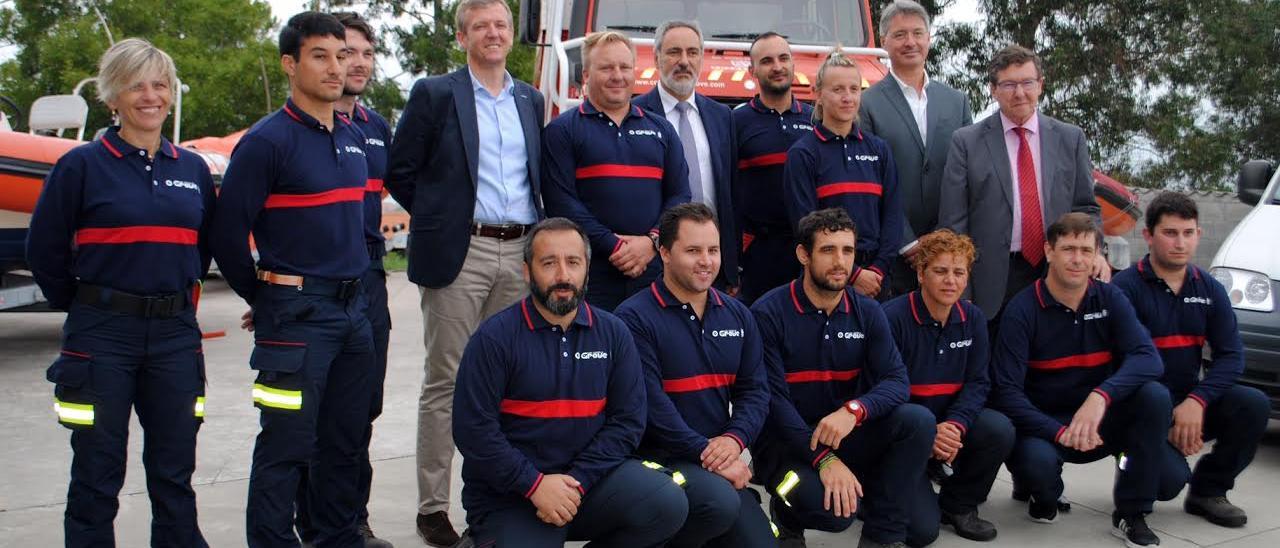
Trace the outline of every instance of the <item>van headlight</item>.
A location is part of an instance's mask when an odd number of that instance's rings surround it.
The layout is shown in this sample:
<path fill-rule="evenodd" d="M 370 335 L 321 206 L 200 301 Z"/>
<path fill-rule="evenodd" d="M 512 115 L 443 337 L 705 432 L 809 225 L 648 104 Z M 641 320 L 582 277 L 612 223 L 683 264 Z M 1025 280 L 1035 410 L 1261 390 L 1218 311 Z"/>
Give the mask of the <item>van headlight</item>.
<path fill-rule="evenodd" d="M 1264 274 L 1256 272 L 1224 267 L 1215 267 L 1210 270 L 1211 275 L 1225 287 L 1233 308 L 1262 312 L 1271 312 L 1274 308 L 1274 299 L 1271 280 Z"/>

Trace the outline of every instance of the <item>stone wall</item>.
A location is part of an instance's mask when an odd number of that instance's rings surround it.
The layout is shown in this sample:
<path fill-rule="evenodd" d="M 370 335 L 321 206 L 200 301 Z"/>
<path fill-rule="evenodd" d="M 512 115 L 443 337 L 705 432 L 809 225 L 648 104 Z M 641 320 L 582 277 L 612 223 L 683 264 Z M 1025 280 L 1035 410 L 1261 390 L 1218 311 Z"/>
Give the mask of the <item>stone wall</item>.
<path fill-rule="evenodd" d="M 1235 227 L 1252 208 L 1240 201 L 1234 193 L 1222 192 L 1190 192 L 1190 197 L 1195 200 L 1198 206 L 1203 234 L 1194 262 L 1207 269 L 1219 248 Z M 1131 232 L 1125 236 L 1131 247 L 1131 260 L 1135 262 L 1147 253 L 1147 247 L 1142 235 L 1145 218 L 1139 220 Z M 1153 189 L 1132 189 L 1139 197 L 1140 207 L 1144 213 L 1148 203 L 1162 191 Z"/>

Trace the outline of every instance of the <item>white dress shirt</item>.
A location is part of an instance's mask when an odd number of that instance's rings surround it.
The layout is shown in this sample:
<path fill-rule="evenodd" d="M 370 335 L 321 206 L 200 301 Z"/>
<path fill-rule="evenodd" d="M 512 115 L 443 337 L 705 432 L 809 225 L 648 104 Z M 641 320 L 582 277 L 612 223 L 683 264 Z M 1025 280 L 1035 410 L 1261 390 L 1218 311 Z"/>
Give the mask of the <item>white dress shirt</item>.
<path fill-rule="evenodd" d="M 922 144 L 927 144 L 927 110 L 928 102 L 927 89 L 929 82 L 929 78 L 926 72 L 924 76 L 924 81 L 920 91 L 918 93 L 914 87 L 904 82 L 895 74 L 891 70 L 891 74 L 899 86 L 911 111 L 919 131 L 921 138 Z"/>
<path fill-rule="evenodd" d="M 685 101 L 692 107 L 692 111 L 700 115 L 690 117 L 690 124 L 698 153 L 697 161 L 701 175 L 702 187 L 702 195 L 707 206 L 716 214 L 716 193 L 715 178 L 711 162 L 710 147 L 702 120 L 695 100 L 696 92 Z M 680 101 L 670 94 L 659 84 L 658 91 L 663 106 L 665 118 L 678 130 L 677 120 L 680 115 L 676 110 L 676 106 Z M 694 160 L 686 158 L 686 162 L 691 164 Z M 689 137 L 679 135 L 682 140 Z"/>

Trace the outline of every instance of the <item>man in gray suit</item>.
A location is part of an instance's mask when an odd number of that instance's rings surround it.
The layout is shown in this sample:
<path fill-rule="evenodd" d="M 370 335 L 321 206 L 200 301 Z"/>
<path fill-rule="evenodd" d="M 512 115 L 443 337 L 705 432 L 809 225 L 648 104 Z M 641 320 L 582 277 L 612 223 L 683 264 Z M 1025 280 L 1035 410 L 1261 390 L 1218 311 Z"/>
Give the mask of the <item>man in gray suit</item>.
<path fill-rule="evenodd" d="M 942 82 L 930 79 L 924 68 L 930 45 L 931 30 L 928 12 L 917 1 L 897 0 L 884 7 L 880 22 L 881 42 L 891 61 L 890 75 L 868 89 L 863 95 L 860 117 L 863 128 L 889 143 L 897 167 L 900 192 L 906 218 L 903 243 L 913 242 L 918 236 L 931 232 L 938 227 L 939 190 L 947 158 L 947 149 L 955 130 L 973 123 L 968 97 Z M 908 251 L 894 263 L 891 277 L 893 294 L 902 294 L 918 288 L 917 276 L 908 263 L 912 252 Z"/>
<path fill-rule="evenodd" d="M 939 225 L 970 236 L 979 250 L 971 275 L 972 299 L 996 327 L 1003 304 L 1045 272 L 1045 228 L 1067 212 L 1085 212 L 1101 224 L 1093 190 L 1092 168 L 1083 131 L 1078 127 L 1036 112 L 1044 81 L 1040 57 L 1028 49 L 1014 44 L 997 53 L 988 66 L 989 89 L 999 104 L 999 112 L 953 134 L 940 191 Z M 1093 267 L 1093 274 L 1109 281 L 1109 267 L 1101 253 Z"/>

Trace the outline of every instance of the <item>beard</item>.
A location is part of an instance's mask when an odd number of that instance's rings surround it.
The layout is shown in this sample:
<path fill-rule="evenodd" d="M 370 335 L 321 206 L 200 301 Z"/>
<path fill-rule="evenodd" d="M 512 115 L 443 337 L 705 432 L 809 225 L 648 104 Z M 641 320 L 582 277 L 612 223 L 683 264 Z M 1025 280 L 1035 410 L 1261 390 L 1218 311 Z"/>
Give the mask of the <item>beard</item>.
<path fill-rule="evenodd" d="M 344 96 L 354 96 L 358 97 L 361 96 L 368 86 L 366 85 L 365 87 L 358 90 L 352 87 L 344 86 L 343 93 Z"/>
<path fill-rule="evenodd" d="M 691 95 L 696 88 L 697 76 L 694 75 L 685 80 L 677 80 L 675 69 L 671 73 L 661 75 L 660 79 L 663 85 L 674 94 L 685 96 Z"/>
<path fill-rule="evenodd" d="M 569 283 L 555 284 L 544 289 L 534 281 L 530 279 L 529 289 L 534 298 L 556 316 L 563 316 L 578 308 L 585 291 L 585 287 L 579 287 Z M 559 290 L 568 290 L 572 292 L 572 296 L 568 298 L 552 298 L 551 293 Z"/>
<path fill-rule="evenodd" d="M 784 83 L 776 85 L 767 79 L 760 79 L 759 84 L 762 92 L 773 96 L 783 95 L 790 91 L 792 87 L 792 80 L 788 79 Z"/>
<path fill-rule="evenodd" d="M 812 271 L 808 271 L 808 275 L 812 283 L 817 287 L 823 290 L 833 292 L 840 292 L 846 288 L 842 285 L 833 283 L 824 276 L 819 276 Z"/>

